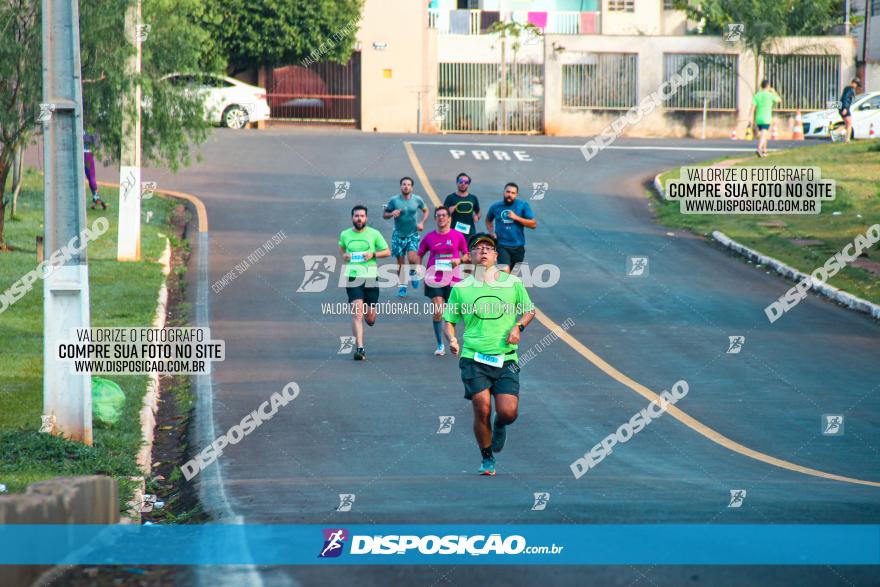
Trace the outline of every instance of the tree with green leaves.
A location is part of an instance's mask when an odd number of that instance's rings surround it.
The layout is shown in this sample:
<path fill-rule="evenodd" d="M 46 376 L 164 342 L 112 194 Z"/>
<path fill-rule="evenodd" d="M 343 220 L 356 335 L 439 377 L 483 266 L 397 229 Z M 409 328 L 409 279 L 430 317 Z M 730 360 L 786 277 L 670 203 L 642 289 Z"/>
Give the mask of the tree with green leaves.
<path fill-rule="evenodd" d="M 506 110 L 506 100 L 510 94 L 510 84 L 512 80 L 516 86 L 517 78 L 517 55 L 524 41 L 540 39 L 543 34 L 542 29 L 531 23 L 522 23 L 511 20 L 509 21 L 496 21 L 489 27 L 488 32 L 492 34 L 497 34 L 501 45 L 501 78 L 500 82 L 501 124 L 499 130 L 506 130 L 507 115 Z M 513 76 L 508 75 L 507 66 L 507 47 L 509 42 L 513 53 Z"/>
<path fill-rule="evenodd" d="M 191 17 L 199 8 L 200 0 L 143 0 L 142 21 L 149 26 L 149 33 L 142 42 L 143 71 L 140 79 L 145 105 L 142 121 L 142 156 L 144 163 L 176 168 L 190 162 L 190 145 L 206 140 L 210 126 L 204 119 L 201 98 L 162 80 L 168 74 L 180 71 L 222 71 L 223 62 L 205 55 L 204 48 L 212 46 L 209 34 Z M 16 147 L 28 145 L 40 128 L 38 116 L 42 95 L 42 41 L 40 0 L 1 0 L 0 5 L 0 250 L 5 250 L 4 225 L 7 203 L 6 185 Z M 126 60 L 137 48 L 124 31 L 125 10 L 133 0 L 79 0 L 84 128 L 100 137 L 94 154 L 106 162 L 119 160 L 122 122 L 122 94 L 131 91 L 136 80 L 126 73 Z"/>
<path fill-rule="evenodd" d="M 27 143 L 35 126 L 40 99 L 41 77 L 40 61 L 33 56 L 40 55 L 39 48 L 41 44 L 39 2 L 32 0 L 3 0 L 0 4 L 0 253 L 7 248 L 3 239 L 6 211 L 10 199 L 6 195 L 6 183 L 13 164 L 14 155 Z"/>
<path fill-rule="evenodd" d="M 785 0 L 781 2 L 768 2 L 757 0 L 702 0 L 698 3 L 692 3 L 687 0 L 675 0 L 675 7 L 686 12 L 689 19 L 703 23 L 702 33 L 708 35 L 726 35 L 730 24 L 742 24 L 743 28 L 737 42 L 751 54 L 758 65 L 753 88 L 757 89 L 761 73 L 760 64 L 763 57 L 772 51 L 779 38 L 790 36 L 826 35 L 832 27 L 842 23 L 843 13 L 843 0 Z"/>
<path fill-rule="evenodd" d="M 250 0 L 205 0 L 197 13 L 203 27 L 208 30 L 213 41 L 210 54 L 227 62 L 230 76 L 253 67 L 271 67 L 284 66 L 305 60 L 329 60 L 342 63 L 348 60 L 353 50 L 357 28 L 361 15 L 363 0 L 260 0 L 258 9 Z"/>

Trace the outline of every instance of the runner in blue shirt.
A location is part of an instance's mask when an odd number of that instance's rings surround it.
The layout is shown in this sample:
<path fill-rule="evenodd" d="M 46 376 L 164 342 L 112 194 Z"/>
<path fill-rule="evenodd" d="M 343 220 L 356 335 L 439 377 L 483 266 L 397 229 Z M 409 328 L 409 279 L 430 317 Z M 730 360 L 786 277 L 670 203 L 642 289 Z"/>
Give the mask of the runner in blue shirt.
<path fill-rule="evenodd" d="M 519 189 L 516 183 L 510 182 L 505 185 L 502 201 L 494 203 L 490 208 L 486 216 L 486 224 L 488 232 L 496 236 L 498 243 L 498 265 L 502 267 L 509 273 L 520 263 L 524 261 L 525 249 L 525 241 L 524 228 L 536 229 L 537 221 L 528 203 L 517 199 Z"/>

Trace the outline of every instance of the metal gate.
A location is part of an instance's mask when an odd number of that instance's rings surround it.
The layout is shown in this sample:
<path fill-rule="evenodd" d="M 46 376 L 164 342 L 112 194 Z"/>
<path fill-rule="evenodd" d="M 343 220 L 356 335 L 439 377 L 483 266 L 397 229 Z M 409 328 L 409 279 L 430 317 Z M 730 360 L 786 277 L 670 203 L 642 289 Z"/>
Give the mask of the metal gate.
<path fill-rule="evenodd" d="M 438 103 L 433 110 L 433 123 L 441 132 L 530 134 L 543 132 L 544 94 L 544 64 L 529 64 L 469 63 L 440 63 L 439 70 Z"/>
<path fill-rule="evenodd" d="M 270 116 L 272 120 L 299 122 L 317 122 L 360 126 L 360 53 L 355 51 L 347 64 L 340 64 L 332 62 L 315 62 L 306 67 L 299 65 L 292 65 L 271 70 L 267 81 Z"/>

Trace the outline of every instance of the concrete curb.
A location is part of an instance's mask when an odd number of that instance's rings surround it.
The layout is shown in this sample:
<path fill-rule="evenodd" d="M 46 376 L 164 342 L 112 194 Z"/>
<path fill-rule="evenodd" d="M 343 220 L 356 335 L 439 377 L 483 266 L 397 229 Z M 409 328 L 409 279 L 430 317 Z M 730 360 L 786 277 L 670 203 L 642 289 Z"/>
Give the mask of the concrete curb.
<path fill-rule="evenodd" d="M 140 510 L 144 500 L 146 490 L 145 485 L 145 479 L 151 472 L 153 446 L 160 391 L 159 384 L 159 373 L 151 372 L 148 376 L 147 388 L 142 401 L 142 405 L 139 415 L 141 429 L 142 445 L 136 457 L 136 463 L 143 476 L 130 478 L 137 484 L 131 499 L 128 503 L 127 515 L 121 519 L 121 523 L 140 524 Z M 156 311 L 151 327 L 156 328 L 161 328 L 165 327 L 168 298 L 166 280 L 164 278 L 158 294 Z M 169 239 L 166 238 L 166 246 L 158 261 L 162 266 L 162 273 L 166 279 L 170 272 L 171 247 Z"/>
<path fill-rule="evenodd" d="M 151 372 L 149 376 L 149 380 L 140 413 L 142 436 L 144 443 L 137 456 L 137 464 L 143 474 L 148 475 L 151 470 L 151 455 L 154 438 L 154 431 L 156 423 L 155 415 L 158 411 L 159 391 L 159 376 L 157 372 Z M 168 293 L 166 282 L 164 278 L 158 296 L 156 311 L 152 325 L 153 328 L 164 328 L 166 320 Z M 158 261 L 162 266 L 163 275 L 167 278 L 171 269 L 170 263 L 171 253 L 170 241 L 166 238 L 166 247 Z"/>
<path fill-rule="evenodd" d="M 717 242 L 729 250 L 758 264 L 768 266 L 784 277 L 799 282 L 809 278 L 808 275 L 774 258 L 767 256 L 736 241 L 719 231 L 713 231 L 710 236 Z M 854 311 L 867 314 L 876 319 L 880 320 L 880 305 L 868 301 L 824 283 L 812 283 L 810 290 L 839 304 Z M 661 173 L 654 177 L 653 186 L 659 198 L 664 201 L 664 192 L 660 177 Z"/>

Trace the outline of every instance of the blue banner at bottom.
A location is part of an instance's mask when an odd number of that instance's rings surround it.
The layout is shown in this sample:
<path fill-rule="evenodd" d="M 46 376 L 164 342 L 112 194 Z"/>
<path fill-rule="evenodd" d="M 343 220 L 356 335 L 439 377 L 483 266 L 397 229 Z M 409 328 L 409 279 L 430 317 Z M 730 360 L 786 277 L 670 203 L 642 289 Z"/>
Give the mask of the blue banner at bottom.
<path fill-rule="evenodd" d="M 208 525 L 117 525 L 0 525 L 0 564 L 5 565 L 135 565 L 207 565 L 424 564 L 705 565 L 880 565 L 880 525 L 353 525 L 328 526 L 310 525 Z"/>

